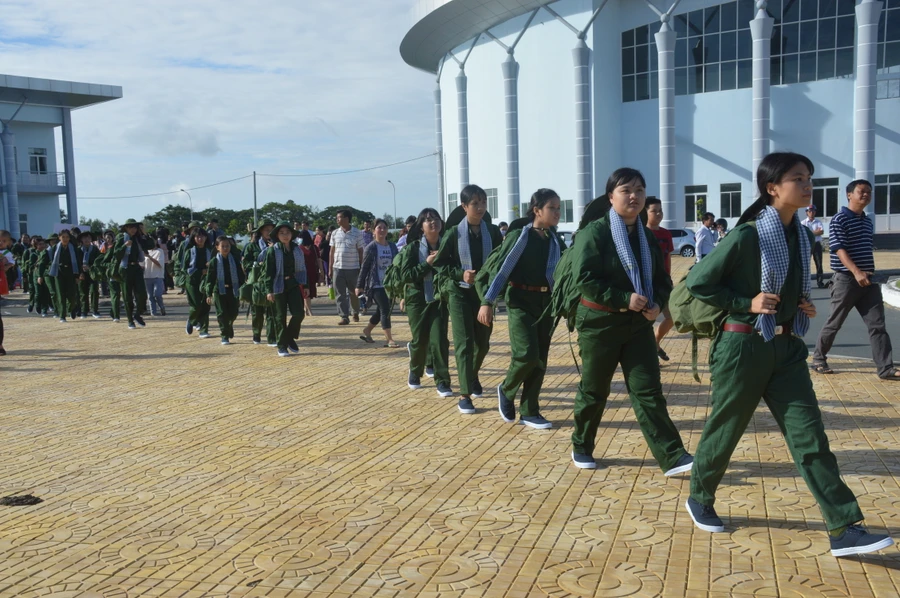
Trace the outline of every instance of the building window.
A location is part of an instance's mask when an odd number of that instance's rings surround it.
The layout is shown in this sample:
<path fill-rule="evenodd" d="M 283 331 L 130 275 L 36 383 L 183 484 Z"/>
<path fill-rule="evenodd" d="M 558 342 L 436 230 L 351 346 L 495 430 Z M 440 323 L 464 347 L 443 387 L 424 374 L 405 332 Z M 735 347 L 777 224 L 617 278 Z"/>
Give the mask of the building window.
<path fill-rule="evenodd" d="M 526 217 L 529 211 L 530 207 L 530 202 L 526 203 L 520 203 L 518 212 L 517 216 L 521 218 L 522 217 Z"/>
<path fill-rule="evenodd" d="M 574 222 L 574 204 L 573 200 L 561 200 L 561 215 L 560 222 L 565 223 L 570 223 Z"/>
<path fill-rule="evenodd" d="M 708 210 L 707 205 L 707 185 L 685 186 L 685 208 L 686 222 L 698 222 L 702 221 L 702 215 Z"/>
<path fill-rule="evenodd" d="M 447 196 L 446 212 L 445 212 L 447 218 L 459 204 L 458 199 L 458 193 L 452 193 Z"/>
<path fill-rule="evenodd" d="M 900 214 L 900 174 L 892 174 L 890 175 L 880 175 L 875 177 L 874 199 L 875 203 L 874 209 L 876 215 Z"/>
<path fill-rule="evenodd" d="M 733 184 L 722 184 L 720 187 L 720 216 L 724 218 L 735 218 L 741 215 L 741 183 L 735 183 Z"/>
<path fill-rule="evenodd" d="M 888 99 L 900 97 L 900 4 L 895 0 L 891 2 L 886 2 L 880 18 L 878 30 L 878 44 L 876 66 L 879 79 L 876 84 L 876 99 Z"/>
<path fill-rule="evenodd" d="M 44 148 L 29 148 L 29 166 L 31 174 L 47 174 L 48 170 L 47 159 L 47 150 Z"/>
<path fill-rule="evenodd" d="M 838 178 L 828 178 L 826 179 L 813 179 L 813 204 L 817 207 L 817 216 L 827 218 L 835 216 L 839 210 L 838 200 L 840 193 Z"/>
<path fill-rule="evenodd" d="M 487 211 L 492 217 L 496 217 L 498 214 L 498 194 L 496 188 L 486 188 L 485 191 L 487 198 Z"/>
<path fill-rule="evenodd" d="M 658 82 L 657 78 L 658 62 L 658 56 L 654 35 L 659 29 L 661 24 L 657 21 L 622 33 L 622 96 L 623 102 L 651 99 L 658 97 Z"/>
<path fill-rule="evenodd" d="M 19 213 L 20 223 L 20 236 L 29 234 L 27 227 L 27 214 L 23 213 Z"/>

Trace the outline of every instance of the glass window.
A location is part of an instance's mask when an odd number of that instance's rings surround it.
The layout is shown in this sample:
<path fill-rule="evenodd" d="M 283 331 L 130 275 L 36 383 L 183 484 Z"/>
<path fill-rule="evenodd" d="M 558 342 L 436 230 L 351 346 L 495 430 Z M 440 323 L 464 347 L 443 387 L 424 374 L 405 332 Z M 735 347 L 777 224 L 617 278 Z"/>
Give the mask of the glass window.
<path fill-rule="evenodd" d="M 818 49 L 832 49 L 836 47 L 836 42 L 835 37 L 836 33 L 836 19 L 832 18 L 818 20 Z"/>
<path fill-rule="evenodd" d="M 703 64 L 704 53 L 703 50 L 703 37 L 689 38 L 689 50 L 688 65 L 699 65 Z"/>
<path fill-rule="evenodd" d="M 818 0 L 801 0 L 801 7 L 800 12 L 801 22 L 817 19 L 818 4 Z"/>
<path fill-rule="evenodd" d="M 738 29 L 749 28 L 749 21 L 753 19 L 755 15 L 755 0 L 737 0 L 738 8 Z"/>
<path fill-rule="evenodd" d="M 689 75 L 688 80 L 688 93 L 691 94 L 701 93 L 703 90 L 703 66 L 696 66 L 692 67 L 689 67 L 688 71 Z"/>
<path fill-rule="evenodd" d="M 782 84 L 790 84 L 797 83 L 799 80 L 798 68 L 799 70 L 799 56 L 796 54 L 782 56 L 782 63 L 781 67 L 782 79 Z"/>
<path fill-rule="evenodd" d="M 658 53 L 657 48 L 654 44 L 649 47 L 650 66 L 650 70 L 654 72 L 658 70 Z"/>
<path fill-rule="evenodd" d="M 623 102 L 630 102 L 635 100 L 635 77 L 632 75 L 622 77 L 622 94 Z"/>
<path fill-rule="evenodd" d="M 635 96 L 636 100 L 644 100 L 649 99 L 650 95 L 649 84 L 649 75 L 646 73 L 636 75 L 636 87 Z"/>
<path fill-rule="evenodd" d="M 712 34 L 710 35 L 705 35 L 703 39 L 705 47 L 704 52 L 704 64 L 718 63 L 720 59 L 719 56 L 719 34 Z"/>
<path fill-rule="evenodd" d="M 781 85 L 781 57 L 777 56 L 773 56 L 770 60 L 770 85 Z"/>
<path fill-rule="evenodd" d="M 882 19 L 886 22 L 885 31 L 886 29 L 885 37 L 886 41 L 900 41 L 900 10 L 890 10 L 884 12 L 885 19 Z"/>
<path fill-rule="evenodd" d="M 813 51 L 817 48 L 816 36 L 817 36 L 817 21 L 811 21 L 807 22 L 801 22 L 800 27 L 800 52 Z"/>
<path fill-rule="evenodd" d="M 839 178 L 828 178 L 826 179 L 814 179 L 813 182 L 814 187 L 813 192 L 813 203 L 817 208 L 817 213 L 819 217 L 830 217 L 835 215 L 839 211 L 838 202 L 839 190 L 838 188 Z"/>
<path fill-rule="evenodd" d="M 783 22 L 787 23 L 792 22 L 799 22 L 799 8 L 800 0 L 785 0 L 783 8 Z"/>
<path fill-rule="evenodd" d="M 498 216 L 498 190 L 495 188 L 486 188 L 485 191 L 487 199 L 487 212 L 494 216 Z"/>
<path fill-rule="evenodd" d="M 886 67 L 892 67 L 900 65 L 900 42 L 893 42 L 885 44 L 884 65 Z"/>
<path fill-rule="evenodd" d="M 781 23 L 781 15 L 782 5 L 781 0 L 769 0 L 766 11 L 769 16 L 773 18 L 776 24 Z"/>
<path fill-rule="evenodd" d="M 709 64 L 704 67 L 705 71 L 704 78 L 704 92 L 710 92 L 719 91 L 719 63 L 714 64 Z"/>
<path fill-rule="evenodd" d="M 738 62 L 738 88 L 750 88 L 752 85 L 752 60 L 743 60 Z"/>
<path fill-rule="evenodd" d="M 675 53 L 675 67 L 682 67 L 687 66 L 688 62 L 687 55 L 688 57 L 688 40 L 685 38 L 676 40 Z"/>
<path fill-rule="evenodd" d="M 686 222 L 693 222 L 700 221 L 703 213 L 707 211 L 706 200 L 706 195 L 707 187 L 704 185 L 698 185 L 694 186 L 685 186 L 685 208 Z"/>
<path fill-rule="evenodd" d="M 733 61 L 728 62 L 723 62 L 721 65 L 720 78 L 721 76 L 721 91 L 737 89 L 737 63 Z"/>
<path fill-rule="evenodd" d="M 573 200 L 563 200 L 561 203 L 562 212 L 561 217 L 561 222 L 568 223 L 574 222 L 574 213 Z"/>
<path fill-rule="evenodd" d="M 838 205 L 838 188 L 826 188 L 826 212 L 832 215 L 836 214 L 839 210 Z"/>
<path fill-rule="evenodd" d="M 737 32 L 727 32 L 720 35 L 721 59 L 722 61 L 735 60 L 737 57 Z"/>
<path fill-rule="evenodd" d="M 770 56 L 775 56 L 781 54 L 781 30 L 780 26 L 775 26 L 773 30 L 770 47 Z"/>
<path fill-rule="evenodd" d="M 891 185 L 889 189 L 889 207 L 888 212 L 893 215 L 894 214 L 900 214 L 900 185 Z"/>
<path fill-rule="evenodd" d="M 837 0 L 837 11 L 839 15 L 855 15 L 855 0 Z"/>
<path fill-rule="evenodd" d="M 735 2 L 729 2 L 720 6 L 720 27 L 721 31 L 731 31 L 736 29 L 737 10 L 737 6 Z"/>
<path fill-rule="evenodd" d="M 635 34 L 635 45 L 648 44 L 648 26 L 644 25 L 644 26 L 639 27 L 634 30 Z"/>
<path fill-rule="evenodd" d="M 752 38 L 749 29 L 745 29 L 738 32 L 738 59 L 752 58 Z"/>
<path fill-rule="evenodd" d="M 819 0 L 819 18 L 823 18 L 832 17 L 836 16 L 837 10 L 836 4 L 837 4 L 836 0 Z"/>
<path fill-rule="evenodd" d="M 678 38 L 683 38 L 687 37 L 687 31 L 688 27 L 687 22 L 687 14 L 681 14 L 675 16 L 674 23 L 674 27 Z"/>
<path fill-rule="evenodd" d="M 816 52 L 810 52 L 808 53 L 803 53 L 799 55 L 799 82 L 808 82 L 816 80 Z"/>
<path fill-rule="evenodd" d="M 676 68 L 675 71 L 675 95 L 687 95 L 687 68 Z"/>
<path fill-rule="evenodd" d="M 849 76 L 853 75 L 854 67 L 854 53 L 853 48 L 837 49 L 836 56 L 836 77 Z"/>
<path fill-rule="evenodd" d="M 629 75 L 635 73 L 634 66 L 634 62 L 635 48 L 626 48 L 622 50 L 622 75 Z"/>
<path fill-rule="evenodd" d="M 634 45 L 634 30 L 623 31 L 621 35 L 622 37 L 622 44 L 621 42 L 622 47 L 629 47 Z"/>
<path fill-rule="evenodd" d="M 878 185 L 876 176 L 876 185 L 874 191 L 874 210 L 876 215 L 883 215 L 887 214 L 888 189 L 888 185 Z"/>
<path fill-rule="evenodd" d="M 817 62 L 817 79 L 822 80 L 832 78 L 835 76 L 835 52 L 831 50 L 818 51 Z"/>
<path fill-rule="evenodd" d="M 837 19 L 836 45 L 838 48 L 845 47 L 853 47 L 855 36 L 855 18 L 851 16 L 847 17 L 841 17 Z"/>
<path fill-rule="evenodd" d="M 697 10 L 689 13 L 688 20 L 688 35 L 693 36 L 702 35 L 703 31 L 703 25 L 704 19 L 702 10 Z"/>
<path fill-rule="evenodd" d="M 654 99 L 658 98 L 659 85 L 658 80 L 658 71 L 653 71 L 650 75 L 650 98 Z"/>
<path fill-rule="evenodd" d="M 785 54 L 795 53 L 799 52 L 799 25 L 795 23 L 783 25 L 781 28 L 781 51 Z"/>
<path fill-rule="evenodd" d="M 720 187 L 720 217 L 727 218 L 738 217 L 742 214 L 741 205 L 741 183 L 723 184 Z"/>
<path fill-rule="evenodd" d="M 634 73 L 641 73 L 648 72 L 649 68 L 648 46 L 644 45 L 635 47 L 635 62 Z"/>
<path fill-rule="evenodd" d="M 719 6 L 713 6 L 705 9 L 704 14 L 704 33 L 718 33 L 720 30 L 720 23 Z"/>

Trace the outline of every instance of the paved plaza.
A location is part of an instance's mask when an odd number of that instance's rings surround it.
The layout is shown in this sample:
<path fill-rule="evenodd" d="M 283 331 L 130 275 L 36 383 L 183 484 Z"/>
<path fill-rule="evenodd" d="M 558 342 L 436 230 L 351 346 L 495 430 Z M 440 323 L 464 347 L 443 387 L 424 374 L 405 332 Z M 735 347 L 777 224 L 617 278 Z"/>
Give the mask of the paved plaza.
<path fill-rule="evenodd" d="M 254 346 L 242 313 L 232 347 L 184 335 L 184 298 L 168 293 L 169 317 L 147 319 L 147 329 L 132 330 L 106 320 L 79 320 L 66 325 L 26 314 L 18 292 L 3 304 L 9 355 L 0 359 L 0 496 L 31 493 L 44 500 L 38 506 L 0 507 L 0 597 L 39 598 L 419 596 L 601 596 L 789 596 L 793 597 L 900 596 L 900 549 L 849 559 L 833 559 L 819 510 L 794 466 L 777 426 L 765 407 L 758 410 L 738 448 L 718 494 L 717 511 L 727 521 L 725 534 L 697 531 L 683 507 L 689 491 L 689 476 L 664 477 L 647 449 L 631 409 L 621 374 L 616 376 L 594 454 L 604 467 L 595 471 L 575 469 L 569 457 L 573 401 L 579 379 L 564 325 L 557 329 L 541 404 L 553 430 L 535 430 L 503 422 L 496 410 L 496 390 L 510 358 L 505 314 L 499 317 L 481 379 L 487 392 L 474 416 L 460 416 L 454 398 L 438 398 L 430 380 L 417 392 L 406 388 L 406 352 L 359 342 L 361 324 L 337 328 L 333 309 L 323 299 L 301 329 L 300 356 L 278 359 L 273 348 Z M 878 380 L 871 361 L 832 358 L 835 375 L 813 377 L 828 434 L 847 483 L 857 494 L 871 531 L 900 533 L 900 385 Z M 709 380 L 704 362 L 702 384 L 691 379 L 689 337 L 675 334 L 664 345 L 672 359 L 661 369 L 671 414 L 689 450 L 696 448 L 709 406 Z M 900 268 L 900 253 L 875 253 L 879 268 Z M 395 314 L 394 336 L 404 343 L 409 337 L 404 315 Z M 690 260 L 675 258 L 676 280 Z M 889 329 L 900 346 L 900 329 Z"/>

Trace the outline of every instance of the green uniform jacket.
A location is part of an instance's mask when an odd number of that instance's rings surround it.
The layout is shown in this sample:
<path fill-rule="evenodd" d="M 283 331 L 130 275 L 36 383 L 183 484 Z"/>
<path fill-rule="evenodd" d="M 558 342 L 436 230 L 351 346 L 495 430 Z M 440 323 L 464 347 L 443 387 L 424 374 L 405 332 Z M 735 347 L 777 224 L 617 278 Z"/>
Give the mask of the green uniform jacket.
<path fill-rule="evenodd" d="M 259 245 L 258 242 L 246 244 L 241 255 L 241 264 L 245 275 L 249 273 L 255 263 L 258 261 L 259 257 L 263 250 Z"/>
<path fill-rule="evenodd" d="M 218 293 L 218 254 L 211 259 L 206 268 L 206 274 L 201 285 L 201 289 L 205 295 L 214 298 Z M 239 288 L 244 284 L 245 276 L 241 268 L 240 260 L 238 255 L 233 255 L 236 262 L 236 266 L 238 281 L 229 281 L 234 287 Z M 224 265 L 224 269 L 226 276 L 230 276 L 230 269 L 226 261 Z M 226 284 L 228 283 L 226 277 Z"/>
<path fill-rule="evenodd" d="M 440 300 L 440 277 L 437 268 L 425 262 L 420 262 L 420 244 L 427 241 L 423 238 L 406 245 L 395 258 L 394 267 L 398 269 L 399 277 L 402 284 L 406 285 L 405 297 L 407 301 L 412 300 L 418 300 L 425 301 L 424 292 L 424 279 L 430 273 L 434 274 L 433 284 L 435 300 Z"/>
<path fill-rule="evenodd" d="M 264 282 L 267 293 L 274 294 L 274 282 L 276 275 L 276 260 L 274 247 L 269 249 L 266 253 L 264 262 L 265 266 L 265 271 Z M 293 244 L 291 250 L 283 252 L 283 271 L 282 276 L 291 277 L 295 274 L 295 267 L 293 255 Z M 284 280 L 284 288 L 289 289 L 292 285 L 292 280 Z M 309 285 L 297 285 L 303 287 Z M 303 255 L 301 249 L 301 257 Z"/>
<path fill-rule="evenodd" d="M 534 287 L 542 287 L 551 285 L 546 276 L 546 266 L 549 260 L 550 250 L 552 242 L 549 235 L 556 234 L 551 231 L 542 238 L 537 232 L 532 232 L 530 237 L 520 258 L 510 275 L 505 289 L 498 295 L 497 299 L 508 300 L 508 296 L 513 293 L 526 295 L 530 292 L 509 287 L 509 282 Z M 517 229 L 508 232 L 501 246 L 493 251 L 484 266 L 476 276 L 476 288 L 483 305 L 492 305 L 485 298 L 491 284 L 501 269 L 504 262 L 511 252 L 522 233 L 524 229 Z M 567 247 L 560 235 L 555 235 L 559 242 L 561 254 Z"/>
<path fill-rule="evenodd" d="M 451 293 L 465 294 L 467 289 L 460 287 L 458 283 L 463 281 L 464 271 L 460 264 L 457 234 L 458 225 L 450 228 L 443 234 L 439 250 L 433 264 L 440 274 L 442 279 L 441 290 L 442 294 Z M 483 256 L 482 240 L 469 232 L 469 243 L 472 261 L 472 269 L 480 270 L 488 256 Z M 503 237 L 498 227 L 492 224 L 487 224 L 488 232 L 491 238 L 493 250 L 499 248 L 503 242 Z"/>
<path fill-rule="evenodd" d="M 631 295 L 635 290 L 618 256 L 611 232 L 608 214 L 590 223 L 578 233 L 578 243 L 573 244 L 571 251 L 577 252 L 573 257 L 573 273 L 577 273 L 577 287 L 585 299 L 614 309 L 628 310 Z M 652 231 L 638 222 L 638 227 L 629 236 L 630 244 L 639 268 L 641 267 L 639 239 L 636 234 L 645 234 L 650 248 L 653 272 L 654 301 L 662 310 L 666 307 L 673 288 L 672 280 L 666 272 L 663 255 Z"/>
<path fill-rule="evenodd" d="M 69 265 L 71 255 L 67 248 L 61 248 L 60 253 L 59 271 L 56 278 L 68 281 L 70 280 L 74 282 L 82 273 L 81 266 L 83 256 L 81 248 L 71 244 L 75 250 L 75 254 L 76 264 Z M 53 253 L 48 252 L 46 260 L 46 270 L 44 276 L 49 276 L 52 265 L 53 257 Z"/>
<path fill-rule="evenodd" d="M 93 275 L 94 267 L 97 261 L 102 255 L 97 247 L 92 244 L 87 250 L 89 252 L 88 257 L 88 264 L 89 270 L 88 274 Z M 84 246 L 81 247 L 82 253 L 82 260 L 81 264 L 83 267 Z M 83 270 L 80 271 L 83 273 Z"/>

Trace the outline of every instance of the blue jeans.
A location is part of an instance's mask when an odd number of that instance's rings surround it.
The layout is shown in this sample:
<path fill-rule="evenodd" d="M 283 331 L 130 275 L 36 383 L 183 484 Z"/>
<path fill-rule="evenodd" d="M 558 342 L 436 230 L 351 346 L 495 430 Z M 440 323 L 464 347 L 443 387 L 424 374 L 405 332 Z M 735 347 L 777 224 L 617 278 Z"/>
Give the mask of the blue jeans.
<path fill-rule="evenodd" d="M 164 310 L 163 298 L 162 296 L 165 290 L 165 283 L 164 278 L 145 278 L 145 285 L 147 289 L 148 296 L 151 314 L 155 316 L 160 315 L 160 311 Z"/>

